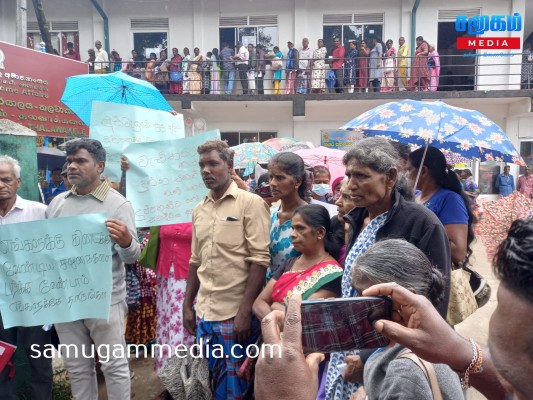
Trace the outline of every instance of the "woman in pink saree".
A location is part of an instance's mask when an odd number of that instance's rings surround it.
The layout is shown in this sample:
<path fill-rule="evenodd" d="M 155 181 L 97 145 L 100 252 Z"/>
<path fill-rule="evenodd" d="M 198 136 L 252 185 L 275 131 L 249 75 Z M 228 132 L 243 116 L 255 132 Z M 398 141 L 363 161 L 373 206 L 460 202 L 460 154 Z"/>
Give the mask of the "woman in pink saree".
<path fill-rule="evenodd" d="M 428 65 L 429 69 L 430 81 L 429 90 L 434 92 L 438 89 L 440 73 L 440 59 L 439 54 L 436 50 L 434 46 L 429 46 Z"/>

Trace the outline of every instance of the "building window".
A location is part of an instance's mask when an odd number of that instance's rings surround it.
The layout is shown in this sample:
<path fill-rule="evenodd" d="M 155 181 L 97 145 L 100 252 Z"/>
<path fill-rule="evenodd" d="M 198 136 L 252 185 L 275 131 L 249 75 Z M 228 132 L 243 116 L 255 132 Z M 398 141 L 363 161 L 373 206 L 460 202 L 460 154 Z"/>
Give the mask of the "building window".
<path fill-rule="evenodd" d="M 269 139 L 277 137 L 277 132 L 221 132 L 221 139 L 227 142 L 230 147 L 232 147 L 244 143 L 263 142 Z"/>
<path fill-rule="evenodd" d="M 324 44 L 328 50 L 328 56 L 334 47 L 334 39 L 338 36 L 348 52 L 349 47 L 349 41 L 356 40 L 359 46 L 362 40 L 370 41 L 370 38 L 377 37 L 383 40 L 383 30 L 384 14 L 380 13 L 373 13 L 369 14 L 325 14 L 323 17 L 323 36 Z M 371 41 L 366 44 L 371 47 Z"/>
<path fill-rule="evenodd" d="M 525 163 L 529 165 L 533 165 L 533 140 L 529 140 L 527 141 L 521 141 L 520 144 L 520 154 L 525 162 Z M 521 166 L 519 171 L 520 175 L 524 174 L 525 172 L 525 167 Z"/>
<path fill-rule="evenodd" d="M 135 49 L 137 53 L 149 58 L 150 53 L 155 53 L 158 57 L 161 50 L 167 48 L 168 40 L 169 19 L 156 17 L 154 18 L 136 18 L 130 20 L 130 27 L 133 33 L 133 49 Z"/>
<path fill-rule="evenodd" d="M 245 46 L 250 43 L 255 46 L 261 44 L 266 50 L 270 51 L 274 46 L 278 45 L 278 35 L 277 16 L 245 16 L 243 17 L 220 17 L 219 24 L 219 30 L 220 48 L 223 48 L 222 44 L 226 43 L 234 47 L 237 42 L 242 42 Z"/>
<path fill-rule="evenodd" d="M 84 55 L 80 53 L 79 44 L 78 21 L 49 21 L 48 26 L 51 38 L 52 45 L 54 49 L 58 54 L 63 55 L 67 50 L 67 43 L 71 41 L 74 45 L 74 49 L 81 57 L 83 61 Z M 42 41 L 38 25 L 36 21 L 27 21 L 27 47 L 37 50 L 41 50 L 40 42 Z"/>

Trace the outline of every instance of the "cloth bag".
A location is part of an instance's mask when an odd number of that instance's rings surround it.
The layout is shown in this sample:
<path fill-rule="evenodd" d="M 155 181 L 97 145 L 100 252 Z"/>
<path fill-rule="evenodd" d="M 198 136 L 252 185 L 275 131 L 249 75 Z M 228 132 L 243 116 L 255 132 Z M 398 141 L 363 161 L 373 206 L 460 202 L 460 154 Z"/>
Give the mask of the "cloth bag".
<path fill-rule="evenodd" d="M 182 72 L 177 71 L 174 71 L 170 72 L 170 81 L 173 82 L 182 82 L 183 78 Z"/>
<path fill-rule="evenodd" d="M 470 284 L 470 278 L 472 274 L 466 269 L 461 267 L 451 270 L 450 285 L 450 298 L 448 308 L 447 318 L 446 319 L 449 324 L 453 326 L 463 321 L 477 310 L 478 306 L 474 293 Z"/>
<path fill-rule="evenodd" d="M 383 65 L 384 72 L 388 73 L 389 72 L 393 72 L 394 70 L 394 62 L 392 57 L 389 57 L 385 59 Z"/>
<path fill-rule="evenodd" d="M 152 269 L 156 269 L 158 255 L 159 245 L 159 235 L 160 227 L 159 226 L 155 227 L 150 227 L 150 236 L 147 244 L 141 253 L 139 260 L 139 264 L 144 267 Z"/>
<path fill-rule="evenodd" d="M 182 357 L 174 356 L 168 359 L 163 368 L 159 369 L 158 376 L 174 400 L 211 400 L 213 396 L 210 384 L 210 374 L 207 359 L 194 354 L 189 346 L 186 357 Z"/>

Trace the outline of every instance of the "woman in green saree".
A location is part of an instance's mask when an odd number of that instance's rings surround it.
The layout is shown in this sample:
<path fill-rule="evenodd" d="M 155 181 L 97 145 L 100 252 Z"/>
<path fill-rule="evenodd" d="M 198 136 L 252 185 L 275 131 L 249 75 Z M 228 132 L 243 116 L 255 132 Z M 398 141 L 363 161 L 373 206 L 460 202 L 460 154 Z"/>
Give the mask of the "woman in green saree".
<path fill-rule="evenodd" d="M 340 297 L 340 284 L 343 271 L 341 267 L 334 257 L 337 257 L 340 249 L 333 247 L 330 240 L 330 220 L 328 211 L 321 205 L 315 204 L 299 206 L 295 211 L 292 218 L 292 230 L 291 237 L 293 246 L 302 255 L 287 259 L 277 271 L 253 304 L 253 311 L 260 320 L 274 309 L 283 310 L 285 299 L 290 297 L 294 291 L 301 292 L 303 300 L 310 299 Z"/>

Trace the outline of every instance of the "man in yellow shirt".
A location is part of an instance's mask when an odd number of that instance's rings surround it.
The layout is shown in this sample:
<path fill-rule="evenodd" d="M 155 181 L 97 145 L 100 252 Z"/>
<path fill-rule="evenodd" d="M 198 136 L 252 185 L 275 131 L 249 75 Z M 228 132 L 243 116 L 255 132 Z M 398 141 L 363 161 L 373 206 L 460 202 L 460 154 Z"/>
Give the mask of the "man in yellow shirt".
<path fill-rule="evenodd" d="M 408 78 L 407 80 L 408 66 L 409 63 L 408 58 L 409 54 L 409 50 L 404 37 L 400 37 L 399 40 L 400 47 L 399 47 L 397 55 L 398 55 L 397 63 L 398 69 L 398 76 L 400 77 L 403 87 L 404 88 L 399 90 L 406 90 L 408 87 Z"/>

